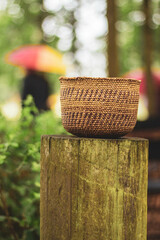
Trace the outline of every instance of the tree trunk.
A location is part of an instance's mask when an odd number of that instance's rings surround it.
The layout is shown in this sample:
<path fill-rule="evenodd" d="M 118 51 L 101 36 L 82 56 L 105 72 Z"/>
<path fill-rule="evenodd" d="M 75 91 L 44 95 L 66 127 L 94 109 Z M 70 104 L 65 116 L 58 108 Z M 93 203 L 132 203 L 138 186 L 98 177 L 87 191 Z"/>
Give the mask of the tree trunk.
<path fill-rule="evenodd" d="M 108 26 L 107 43 L 107 49 L 108 67 L 108 73 L 109 77 L 117 77 L 119 73 L 118 66 L 118 56 L 117 39 L 117 32 L 115 26 L 116 21 L 117 17 L 116 8 L 115 2 L 116 4 L 116 0 L 107 0 L 107 12 Z"/>
<path fill-rule="evenodd" d="M 145 19 L 144 30 L 144 56 L 145 74 L 147 90 L 148 101 L 149 107 L 148 105 L 149 110 L 149 114 L 151 117 L 156 115 L 157 108 L 156 103 L 156 90 L 154 84 L 151 67 L 152 67 L 152 31 L 150 26 L 151 20 L 151 16 L 150 12 L 151 6 L 150 7 L 151 1 L 152 0 L 143 0 L 143 7 L 146 20 Z"/>
<path fill-rule="evenodd" d="M 41 240 L 146 240 L 147 234 L 147 200 L 148 150 L 148 141 L 143 139 L 124 138 L 118 139 L 97 139 L 81 138 L 65 136 L 43 136 L 41 144 L 41 194 L 40 213 L 41 221 L 40 230 Z"/>

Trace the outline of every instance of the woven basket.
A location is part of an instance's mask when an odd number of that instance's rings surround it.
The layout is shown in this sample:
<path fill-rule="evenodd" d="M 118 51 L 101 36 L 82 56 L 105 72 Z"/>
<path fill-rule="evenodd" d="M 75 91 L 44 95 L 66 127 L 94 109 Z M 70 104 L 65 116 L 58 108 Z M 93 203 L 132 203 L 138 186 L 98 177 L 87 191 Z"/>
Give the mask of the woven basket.
<path fill-rule="evenodd" d="M 65 129 L 69 132 L 77 136 L 90 137 L 110 138 L 123 136 L 128 133 L 132 131 L 136 123 L 137 117 L 137 113 L 139 98 L 139 94 L 140 80 L 121 78 L 100 78 L 82 77 L 70 78 L 64 77 L 60 77 L 61 91 L 61 102 L 62 122 Z"/>

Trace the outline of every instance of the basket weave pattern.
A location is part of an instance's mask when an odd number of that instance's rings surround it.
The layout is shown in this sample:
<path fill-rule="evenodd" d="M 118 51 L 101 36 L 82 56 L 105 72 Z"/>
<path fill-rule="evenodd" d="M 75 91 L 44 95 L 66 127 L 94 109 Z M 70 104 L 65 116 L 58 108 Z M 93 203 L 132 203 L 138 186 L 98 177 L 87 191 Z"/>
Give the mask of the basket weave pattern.
<path fill-rule="evenodd" d="M 105 78 L 86 78 L 84 77 L 72 78 L 60 77 L 61 89 L 61 102 L 62 122 L 65 129 L 69 132 L 73 134 L 78 136 L 93 137 L 117 137 L 125 135 L 133 129 L 136 123 L 137 117 L 137 113 L 139 98 L 139 89 L 140 81 L 135 80 L 131 79 Z"/>

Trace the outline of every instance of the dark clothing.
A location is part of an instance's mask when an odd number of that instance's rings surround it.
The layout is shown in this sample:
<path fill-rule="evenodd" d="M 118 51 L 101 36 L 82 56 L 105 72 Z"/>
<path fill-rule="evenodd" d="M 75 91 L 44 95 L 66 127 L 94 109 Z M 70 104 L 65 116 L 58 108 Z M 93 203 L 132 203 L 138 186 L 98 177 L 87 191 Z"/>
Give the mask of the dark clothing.
<path fill-rule="evenodd" d="M 160 128 L 160 117 L 158 116 L 156 117 L 152 117 L 151 119 L 151 117 L 145 121 L 137 121 L 135 128 L 135 130 L 139 130 L 139 129 L 143 130 L 148 129 L 153 129 Z"/>
<path fill-rule="evenodd" d="M 27 95 L 32 95 L 36 106 L 38 109 L 39 110 L 48 110 L 48 108 L 46 102 L 47 99 L 49 95 L 49 87 L 48 83 L 45 78 L 41 75 L 36 73 L 29 73 L 24 79 L 24 84 L 22 92 L 22 100 L 25 100 L 27 97 Z"/>
<path fill-rule="evenodd" d="M 137 121 L 137 123 L 133 131 L 133 137 L 135 133 L 137 137 L 144 137 L 149 139 L 149 159 L 151 160 L 160 159 L 160 138 L 158 137 L 160 130 L 160 117 L 158 116 L 156 117 L 151 117 L 145 121 Z"/>

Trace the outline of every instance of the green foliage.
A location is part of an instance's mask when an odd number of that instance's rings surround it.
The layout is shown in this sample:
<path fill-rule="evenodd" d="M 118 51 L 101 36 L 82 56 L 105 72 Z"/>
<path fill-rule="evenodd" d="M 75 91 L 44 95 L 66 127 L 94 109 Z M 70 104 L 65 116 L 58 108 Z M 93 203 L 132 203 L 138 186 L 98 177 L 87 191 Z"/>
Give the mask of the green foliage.
<path fill-rule="evenodd" d="M 1 228 L 0 235 L 0 239 L 4 239 L 9 240 L 13 239 L 28 240 L 39 240 L 39 211 L 40 189 L 40 139 L 42 134 L 61 134 L 66 133 L 61 124 L 60 119 L 56 118 L 51 111 L 45 112 L 39 115 L 34 105 L 31 96 L 24 103 L 25 107 L 22 111 L 21 119 L 17 122 L 9 122 L 0 114 L 0 222 Z"/>

